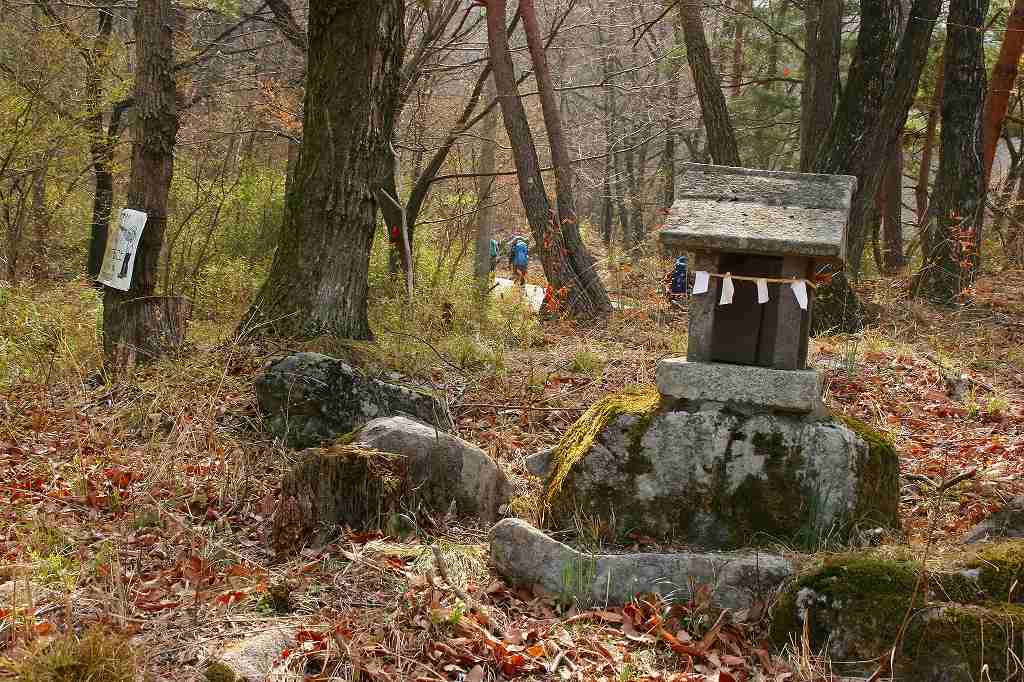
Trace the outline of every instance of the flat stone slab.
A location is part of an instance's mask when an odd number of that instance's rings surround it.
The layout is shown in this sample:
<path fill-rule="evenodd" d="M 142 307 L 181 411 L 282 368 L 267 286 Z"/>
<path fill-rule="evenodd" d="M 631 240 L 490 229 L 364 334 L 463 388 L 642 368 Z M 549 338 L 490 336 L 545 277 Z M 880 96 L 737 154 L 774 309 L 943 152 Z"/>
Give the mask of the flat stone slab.
<path fill-rule="evenodd" d="M 638 593 L 652 592 L 678 600 L 689 600 L 691 586 L 706 585 L 711 587 L 711 603 L 718 608 L 742 609 L 766 600 L 783 581 L 794 575 L 794 568 L 790 561 L 779 555 L 763 553 L 686 552 L 674 553 L 596 554 L 582 552 L 551 538 L 521 519 L 508 518 L 501 521 L 492 528 L 490 554 L 498 573 L 515 584 L 531 586 L 537 584 L 567 601 L 578 600 L 582 605 L 626 604 Z"/>
<path fill-rule="evenodd" d="M 674 202 L 664 229 L 658 235 L 666 247 L 689 250 L 804 256 L 840 262 L 845 258 L 845 233 L 856 179 L 851 176 L 795 173 L 687 163 L 683 165 Z"/>
<path fill-rule="evenodd" d="M 819 412 L 823 410 L 821 375 L 815 370 L 779 370 L 754 366 L 696 362 L 689 362 L 684 358 L 668 358 L 658 362 L 656 372 L 657 387 L 662 396 L 691 401 L 709 401 L 801 413 Z"/>

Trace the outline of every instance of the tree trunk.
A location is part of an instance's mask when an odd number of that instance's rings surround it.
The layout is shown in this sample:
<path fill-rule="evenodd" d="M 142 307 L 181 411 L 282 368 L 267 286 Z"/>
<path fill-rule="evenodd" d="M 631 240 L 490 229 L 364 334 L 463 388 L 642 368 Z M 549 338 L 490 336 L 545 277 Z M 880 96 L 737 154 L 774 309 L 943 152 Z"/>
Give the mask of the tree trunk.
<path fill-rule="evenodd" d="M 506 4 L 504 0 L 489 0 L 486 13 L 490 59 L 506 132 L 510 142 L 519 180 L 519 192 L 534 238 L 534 244 L 542 262 L 552 300 L 544 302 L 546 311 L 552 312 L 553 304 L 572 315 L 583 315 L 604 313 L 610 310 L 610 303 L 603 285 L 592 268 L 578 271 L 574 267 L 578 262 L 571 253 L 575 248 L 571 235 L 558 226 L 545 191 L 538 158 L 527 118 L 519 94 L 505 28 Z"/>
<path fill-rule="evenodd" d="M 1017 191 L 1015 198 L 1009 210 L 1009 225 L 1006 243 L 1007 261 L 1010 266 L 1024 267 L 1024 172 L 1018 180 Z"/>
<path fill-rule="evenodd" d="M 608 314 L 611 310 L 611 304 L 604 286 L 597 272 L 595 261 L 585 246 L 581 238 L 573 193 L 573 170 L 564 137 L 559 104 L 556 98 L 550 70 L 533 0 L 520 0 L 519 7 L 533 66 L 555 173 L 557 212 L 557 224 L 552 229 L 560 232 L 572 271 L 582 294 L 574 299 L 574 303 L 570 308 L 574 314 Z"/>
<path fill-rule="evenodd" d="M 485 118 L 480 140 L 480 158 L 477 170 L 482 176 L 476 179 L 476 185 L 478 204 L 476 244 L 474 266 L 474 275 L 481 288 L 485 290 L 490 277 L 491 267 L 490 241 L 493 237 L 495 216 L 494 193 L 495 177 L 487 175 L 495 173 L 496 162 L 495 157 L 497 126 L 497 112 L 493 111 Z M 485 91 L 488 100 L 493 99 L 494 95 L 493 81 L 489 80 Z"/>
<path fill-rule="evenodd" d="M 915 189 L 916 215 L 919 235 L 926 229 L 929 200 L 929 188 L 934 146 L 934 142 L 938 127 L 944 82 L 944 56 L 948 40 L 943 47 L 943 52 L 936 64 L 936 80 L 928 114 L 928 118 L 920 162 L 917 185 Z"/>
<path fill-rule="evenodd" d="M 878 195 L 881 218 L 884 247 L 880 270 L 886 274 L 894 274 L 904 264 L 903 253 L 902 218 L 902 181 L 903 159 L 902 144 L 893 147 L 884 169 L 885 177 Z"/>
<path fill-rule="evenodd" d="M 167 220 L 168 198 L 173 171 L 174 150 L 178 128 L 172 26 L 174 22 L 170 0 L 139 0 L 134 22 L 137 66 L 135 77 L 134 97 L 137 114 L 132 151 L 131 175 L 128 191 L 128 206 L 148 214 L 135 259 L 133 276 L 128 291 L 105 288 L 103 317 L 104 355 L 108 366 L 115 372 L 155 360 L 183 341 L 184 327 L 181 318 L 188 314 L 176 304 L 155 296 L 159 262 Z"/>
<path fill-rule="evenodd" d="M 708 148 L 715 165 L 741 166 L 735 134 L 721 85 L 720 77 L 711 59 L 701 15 L 700 0 L 681 0 L 678 5 L 680 22 L 683 29 L 688 61 L 696 88 L 702 116 L 708 139 Z"/>
<path fill-rule="evenodd" d="M 749 3 L 745 0 L 736 0 L 736 8 L 738 12 L 734 14 L 733 21 L 734 27 L 731 82 L 730 89 L 732 98 L 741 96 L 744 69 L 744 56 L 745 18 L 738 13 L 749 9 Z"/>
<path fill-rule="evenodd" d="M 884 3 L 880 9 L 873 3 L 861 3 L 862 21 L 854 61 L 829 138 L 815 167 L 818 173 L 845 173 L 857 176 L 858 186 L 853 199 L 847 240 L 848 268 L 857 274 L 864 247 L 864 215 L 876 195 L 882 174 L 877 172 L 889 151 L 902 134 L 908 113 L 916 94 L 921 72 L 926 62 L 933 29 L 941 7 L 941 0 L 914 0 L 896 55 L 894 73 L 888 65 L 878 63 L 882 55 L 891 51 L 892 34 L 899 24 L 899 9 L 897 3 Z M 864 322 L 864 309 L 841 272 L 829 285 L 818 288 L 813 325 L 816 331 L 836 327 L 848 331 L 857 330 Z M 880 90 L 886 87 L 885 77 L 890 74 L 892 79 L 883 99 Z"/>
<path fill-rule="evenodd" d="M 1005 30 L 997 62 L 993 67 L 991 82 L 985 102 L 983 132 L 983 155 L 985 186 L 987 187 L 990 176 L 996 149 L 1008 108 L 1010 95 L 1015 86 L 1019 63 L 1024 47 L 1024 0 L 1015 0 Z"/>
<path fill-rule="evenodd" d="M 367 339 L 372 337 L 367 316 L 367 276 L 378 207 L 375 189 L 384 186 L 393 161 L 390 145 L 399 103 L 404 42 L 404 1 L 313 0 L 309 9 L 308 57 L 302 142 L 285 205 L 281 236 L 268 277 L 243 323 L 262 322 L 259 332 L 298 337 L 309 337 L 325 333 L 341 338 Z"/>
<path fill-rule="evenodd" d="M 828 133 L 835 109 L 839 79 L 839 64 L 841 49 L 842 0 L 808 0 L 806 7 L 806 53 L 804 57 L 804 85 L 801 92 L 800 170 L 806 172 L 813 169 L 820 149 Z"/>
<path fill-rule="evenodd" d="M 989 0 L 952 0 L 949 11 L 944 93 L 942 104 L 941 152 L 935 195 L 935 218 L 921 270 L 918 274 L 916 290 L 934 303 L 947 304 L 955 302 L 970 284 L 978 252 L 984 208 L 985 180 L 983 157 L 981 112 L 984 104 L 986 79 L 982 30 Z"/>
<path fill-rule="evenodd" d="M 95 280 L 101 268 L 108 235 L 113 199 L 113 166 L 114 145 L 119 134 L 120 110 L 115 108 L 108 128 L 104 130 L 103 111 L 102 107 L 105 94 L 102 60 L 106 53 L 113 27 L 113 14 L 107 10 L 99 9 L 97 13 L 97 32 L 91 51 L 87 52 L 85 80 L 85 102 L 90 114 L 87 123 L 90 139 L 90 150 L 94 179 L 94 189 L 89 251 L 86 267 L 88 278 Z"/>

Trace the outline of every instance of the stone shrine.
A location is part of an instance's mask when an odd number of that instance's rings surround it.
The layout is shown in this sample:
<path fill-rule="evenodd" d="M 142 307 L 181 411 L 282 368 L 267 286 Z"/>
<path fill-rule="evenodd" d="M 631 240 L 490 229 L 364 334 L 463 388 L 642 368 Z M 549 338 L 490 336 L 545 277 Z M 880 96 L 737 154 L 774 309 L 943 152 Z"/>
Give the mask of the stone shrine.
<path fill-rule="evenodd" d="M 820 373 L 806 367 L 814 292 L 813 276 L 821 265 L 844 263 L 846 225 L 856 181 L 853 177 L 775 172 L 685 163 L 661 245 L 674 257 L 690 251 L 695 283 L 689 306 L 688 357 L 662 359 L 657 366 L 657 392 L 611 396 L 596 404 L 569 429 L 551 458 L 545 493 L 547 524 L 555 529 L 598 528 L 612 540 L 635 534 L 717 549 L 776 543 L 814 547 L 825 541 L 846 541 L 857 529 L 898 526 L 898 456 L 885 438 L 855 420 L 832 417 L 824 407 Z"/>
<path fill-rule="evenodd" d="M 693 271 L 708 273 L 706 294 L 695 291 L 689 305 L 689 332 L 686 359 L 664 360 L 658 366 L 658 386 L 663 394 L 686 399 L 749 403 L 783 410 L 808 412 L 820 408 L 819 373 L 805 370 L 814 293 L 813 275 L 821 265 L 841 265 L 845 258 L 846 225 L 856 181 L 855 177 L 768 171 L 684 163 L 679 190 L 665 229 L 658 236 L 667 252 L 691 251 Z M 732 275 L 732 303 L 720 304 L 726 274 Z M 760 304 L 757 278 L 768 300 Z M 801 302 L 793 286 L 800 287 Z M 728 363 L 724 367 L 705 363 Z"/>

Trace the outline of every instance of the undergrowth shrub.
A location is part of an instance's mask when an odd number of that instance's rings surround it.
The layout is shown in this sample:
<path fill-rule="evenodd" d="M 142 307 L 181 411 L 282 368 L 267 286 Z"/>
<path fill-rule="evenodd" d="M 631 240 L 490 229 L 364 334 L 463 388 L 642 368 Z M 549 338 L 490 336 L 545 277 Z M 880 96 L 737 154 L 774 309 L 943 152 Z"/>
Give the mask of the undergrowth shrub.
<path fill-rule="evenodd" d="M 522 300 L 499 301 L 481 293 L 472 274 L 472 262 L 466 259 L 454 264 L 438 258 L 433 241 L 417 239 L 413 302 L 409 305 L 403 272 L 388 272 L 387 239 L 376 239 L 371 259 L 369 317 L 377 342 L 374 361 L 381 365 L 411 374 L 422 374 L 439 364 L 447 365 L 449 369 L 502 374 L 512 360 L 513 348 L 535 346 L 543 335 L 537 316 Z"/>
<path fill-rule="evenodd" d="M 193 304 L 193 319 L 223 323 L 229 325 L 236 323 L 245 312 L 252 301 L 256 292 L 266 277 L 267 271 L 263 266 L 254 264 L 246 258 L 232 258 L 227 260 L 212 262 L 203 269 L 192 290 Z"/>
<path fill-rule="evenodd" d="M 15 667 L 15 679 L 21 682 L 130 682 L 135 680 L 139 664 L 136 647 L 130 644 L 127 639 L 94 626 L 80 636 L 68 633 L 42 645 L 33 655 Z"/>
<path fill-rule="evenodd" d="M 81 377 L 98 369 L 101 364 L 101 350 L 98 333 L 102 313 L 99 293 L 83 281 L 76 281 L 38 289 L 28 286 L 10 286 L 0 282 L 0 386 L 8 386 L 19 380 L 41 383 L 71 375 Z"/>

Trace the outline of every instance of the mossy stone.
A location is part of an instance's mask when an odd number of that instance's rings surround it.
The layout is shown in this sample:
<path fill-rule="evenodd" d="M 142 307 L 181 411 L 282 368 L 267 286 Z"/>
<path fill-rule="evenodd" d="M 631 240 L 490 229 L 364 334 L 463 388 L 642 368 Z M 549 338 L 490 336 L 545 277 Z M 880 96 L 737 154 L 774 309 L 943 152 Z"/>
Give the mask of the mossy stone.
<path fill-rule="evenodd" d="M 239 678 L 231 668 L 223 663 L 218 661 L 210 663 L 205 672 L 204 677 L 207 682 L 236 682 Z"/>
<path fill-rule="evenodd" d="M 899 499 L 900 495 L 899 456 L 889 437 L 864 422 L 852 417 L 836 413 L 833 417 L 844 424 L 866 443 L 868 450 L 868 457 L 860 463 L 857 473 L 857 479 L 860 489 L 855 498 L 867 503 L 856 508 L 851 516 L 854 523 L 863 526 L 876 525 L 888 528 L 899 528 Z"/>
<path fill-rule="evenodd" d="M 808 568 L 782 592 L 771 617 L 770 636 L 776 649 L 801 638 L 806 618 L 811 650 L 822 651 L 831 658 L 834 671 L 843 675 L 870 675 L 890 652 L 905 621 L 906 625 L 896 657 L 894 674 L 903 679 L 954 682 L 978 680 L 982 666 L 987 666 L 991 679 L 1003 679 L 1013 673 L 1011 654 L 1024 657 L 1024 642 L 1019 635 L 1024 624 L 1024 606 L 994 601 L 985 572 L 978 570 L 985 560 L 980 556 L 930 571 L 925 581 L 921 578 L 920 565 L 903 559 L 893 559 L 871 551 L 832 556 Z M 997 560 L 1001 568 L 995 586 L 1000 589 L 1019 567 L 1024 547 L 989 547 L 989 557 Z"/>

